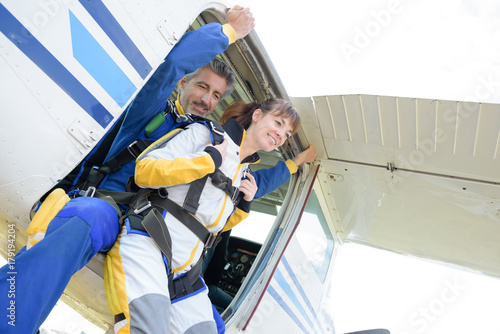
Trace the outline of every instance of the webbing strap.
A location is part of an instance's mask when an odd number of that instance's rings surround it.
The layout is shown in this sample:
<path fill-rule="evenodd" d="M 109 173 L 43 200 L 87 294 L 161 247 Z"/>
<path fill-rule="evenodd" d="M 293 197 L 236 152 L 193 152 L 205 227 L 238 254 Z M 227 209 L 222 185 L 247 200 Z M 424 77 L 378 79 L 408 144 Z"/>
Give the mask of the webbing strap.
<path fill-rule="evenodd" d="M 193 215 L 195 215 L 199 206 L 199 201 L 200 197 L 205 185 L 208 178 L 208 174 L 200 179 L 191 182 L 190 186 L 186 195 L 185 200 L 183 205 L 183 209 L 187 211 Z"/>
<path fill-rule="evenodd" d="M 170 234 L 161 214 L 155 207 L 149 211 L 145 217 L 138 215 L 132 214 L 128 216 L 130 228 L 148 233 L 153 240 L 167 259 L 168 268 L 171 268 L 172 252 L 172 244 Z M 184 297 L 201 289 L 205 286 L 200 276 L 202 270 L 203 256 L 201 256 L 196 265 L 183 275 L 173 280 L 172 279 L 172 274 L 169 275 L 169 283 L 168 287 L 171 301 L 173 302 L 178 299 Z"/>
<path fill-rule="evenodd" d="M 216 171 L 210 175 L 212 179 L 212 184 L 217 188 L 222 190 L 227 193 L 233 202 L 234 206 L 236 206 L 239 200 L 239 189 L 235 187 L 232 186 L 232 180 L 223 173 L 220 169 L 216 169 Z"/>
<path fill-rule="evenodd" d="M 180 276 L 173 280 L 169 285 L 169 292 L 171 300 L 174 301 L 177 299 L 184 297 L 201 289 L 205 286 L 200 276 L 202 269 L 203 259 L 203 255 L 194 266 L 187 272 L 182 276 Z"/>
<path fill-rule="evenodd" d="M 167 259 L 169 271 L 171 267 L 172 251 L 172 243 L 170 235 L 167 227 L 164 221 L 162 214 L 155 208 L 152 208 L 142 221 L 142 225 L 143 225 L 147 233 L 150 235 Z"/>
<path fill-rule="evenodd" d="M 139 140 L 129 145 L 128 147 L 120 152 L 116 155 L 111 158 L 99 168 L 92 168 L 89 173 L 86 184 L 87 187 L 98 187 L 106 175 L 117 171 L 124 165 L 129 162 L 135 159 L 148 147 L 153 143 L 153 141 Z"/>
<path fill-rule="evenodd" d="M 149 200 L 153 205 L 161 208 L 165 210 L 172 215 L 179 221 L 181 222 L 199 238 L 204 244 L 208 248 L 212 246 L 215 238 L 195 216 L 186 211 L 179 205 L 168 198 L 167 197 L 163 198 L 158 195 L 153 193 L 149 196 Z"/>

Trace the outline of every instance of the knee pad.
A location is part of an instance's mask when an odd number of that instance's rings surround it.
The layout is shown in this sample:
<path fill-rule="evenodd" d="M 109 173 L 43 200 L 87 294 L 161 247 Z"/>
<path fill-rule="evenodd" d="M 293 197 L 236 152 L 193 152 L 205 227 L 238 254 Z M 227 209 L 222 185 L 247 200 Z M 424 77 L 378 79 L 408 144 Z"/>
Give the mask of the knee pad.
<path fill-rule="evenodd" d="M 106 251 L 110 249 L 114 243 L 119 233 L 119 214 L 113 206 L 105 201 L 94 197 L 79 197 L 70 201 L 57 215 L 58 218 L 67 218 L 78 217 L 88 225 L 90 226 L 90 234 L 93 252 L 93 255 L 100 251 Z"/>
<path fill-rule="evenodd" d="M 52 220 L 70 200 L 70 199 L 64 191 L 63 189 L 57 188 L 49 194 L 38 210 L 35 214 L 27 230 L 28 237 L 27 250 L 44 238 L 49 224 Z"/>

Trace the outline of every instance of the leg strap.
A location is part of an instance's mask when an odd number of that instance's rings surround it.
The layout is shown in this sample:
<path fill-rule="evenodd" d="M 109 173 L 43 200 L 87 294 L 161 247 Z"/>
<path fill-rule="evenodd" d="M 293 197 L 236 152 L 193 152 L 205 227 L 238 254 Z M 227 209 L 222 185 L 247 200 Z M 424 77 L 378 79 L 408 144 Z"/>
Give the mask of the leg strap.
<path fill-rule="evenodd" d="M 134 214 L 128 214 L 130 228 L 147 233 L 153 240 L 167 259 L 167 264 L 170 271 L 172 255 L 171 239 L 168 229 L 160 212 L 156 208 L 152 208 L 145 216 Z M 169 276 L 169 291 L 171 302 L 175 301 L 199 291 L 206 287 L 200 276 L 202 268 L 203 255 L 192 269 L 173 280 L 171 273 Z"/>

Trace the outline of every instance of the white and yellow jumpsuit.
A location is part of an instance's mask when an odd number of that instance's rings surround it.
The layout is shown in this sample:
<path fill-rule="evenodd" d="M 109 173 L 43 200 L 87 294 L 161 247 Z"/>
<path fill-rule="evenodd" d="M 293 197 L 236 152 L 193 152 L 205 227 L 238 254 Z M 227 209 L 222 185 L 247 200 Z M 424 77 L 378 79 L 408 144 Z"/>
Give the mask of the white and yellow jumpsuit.
<path fill-rule="evenodd" d="M 202 289 L 171 304 L 168 287 L 168 273 L 173 273 L 174 279 L 190 270 L 203 255 L 204 245 L 195 234 L 168 212 L 163 212 L 164 222 L 169 231 L 172 243 L 172 253 L 171 268 L 167 268 L 164 257 L 152 238 L 144 233 L 131 230 L 127 222 L 114 246 L 108 253 L 105 268 L 105 282 L 109 306 L 115 317 L 115 333 L 187 333 L 217 333 L 207 289 Z M 215 171 L 217 166 L 227 176 L 232 179 L 233 186 L 239 187 L 247 162 L 257 162 L 259 157 L 255 154 L 241 163 L 239 153 L 245 132 L 236 121 L 231 120 L 224 127 L 225 137 L 228 141 L 227 154 L 223 162 L 217 150 L 211 146 L 210 131 L 204 124 L 194 123 L 163 145 L 153 145 L 137 159 L 135 179 L 138 186 L 148 188 L 166 188 L 169 199 L 182 206 L 191 182 Z M 230 228 L 247 217 L 251 203 L 241 200 L 233 215 L 233 203 L 226 193 L 213 185 L 209 177 L 201 194 L 196 217 L 212 234 Z M 161 143 L 168 135 L 156 142 Z"/>

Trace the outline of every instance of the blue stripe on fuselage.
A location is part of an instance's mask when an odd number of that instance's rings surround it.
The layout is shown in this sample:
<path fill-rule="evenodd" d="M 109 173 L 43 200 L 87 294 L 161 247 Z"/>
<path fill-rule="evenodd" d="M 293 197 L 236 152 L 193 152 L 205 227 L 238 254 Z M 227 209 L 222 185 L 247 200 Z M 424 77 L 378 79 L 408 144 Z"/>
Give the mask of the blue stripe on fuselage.
<path fill-rule="evenodd" d="M 35 64 L 78 104 L 83 109 L 99 124 L 104 128 L 113 120 L 113 116 L 104 107 L 50 52 L 0 3 L 0 31 L 9 39 Z"/>
<path fill-rule="evenodd" d="M 285 293 L 295 306 L 297 310 L 301 313 L 303 317 L 307 322 L 311 328 L 315 328 L 311 320 L 305 310 L 302 304 L 301 304 L 289 283 L 286 280 L 282 273 L 278 268 L 274 274 L 274 278 L 279 285 L 283 290 Z"/>
<path fill-rule="evenodd" d="M 295 314 L 286 303 L 280 296 L 278 292 L 270 285 L 269 286 L 267 290 L 267 291 L 275 300 L 294 322 L 302 331 L 302 332 L 307 334 L 308 332 L 304 326 Z"/>
<path fill-rule="evenodd" d="M 91 1 L 85 0 L 79 0 L 80 3 L 88 12 L 116 46 L 144 80 L 151 71 L 152 68 L 146 59 L 134 43 L 107 8 L 102 1 L 98 0 Z"/>
<path fill-rule="evenodd" d="M 130 80 L 120 68 L 106 52 L 92 35 L 76 17 L 71 11 L 69 11 L 73 52 L 73 56 L 113 99 L 122 108 L 133 94 L 137 89 Z"/>

